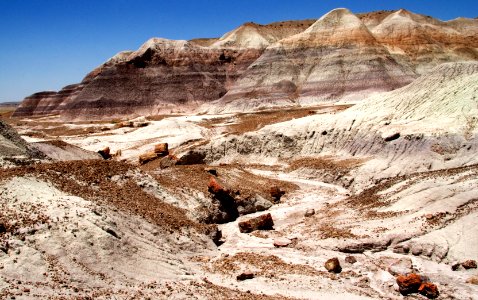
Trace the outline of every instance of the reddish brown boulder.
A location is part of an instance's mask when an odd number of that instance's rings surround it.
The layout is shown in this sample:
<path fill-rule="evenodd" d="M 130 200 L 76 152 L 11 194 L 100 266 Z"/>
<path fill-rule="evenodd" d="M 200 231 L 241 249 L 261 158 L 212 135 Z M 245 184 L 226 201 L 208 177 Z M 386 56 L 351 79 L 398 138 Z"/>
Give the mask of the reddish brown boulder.
<path fill-rule="evenodd" d="M 112 158 L 112 155 L 110 153 L 110 148 L 108 147 L 104 148 L 103 150 L 99 150 L 98 152 L 102 157 L 103 159 L 107 160 Z"/>
<path fill-rule="evenodd" d="M 156 144 L 154 148 L 154 152 L 158 154 L 158 156 L 165 156 L 169 154 L 168 145 L 168 143 L 158 143 L 160 144 Z"/>
<path fill-rule="evenodd" d="M 154 152 L 148 152 L 139 156 L 139 163 L 142 165 L 154 160 L 158 158 L 158 154 L 153 151 Z"/>
<path fill-rule="evenodd" d="M 236 220 L 239 215 L 238 206 L 233 196 L 229 187 L 218 179 L 212 176 L 211 175 L 208 185 L 208 190 L 212 195 L 215 204 L 218 210 L 218 214 L 212 222 L 217 223 L 221 223 L 230 222 Z"/>
<path fill-rule="evenodd" d="M 235 278 L 239 281 L 243 281 L 245 280 L 254 278 L 254 274 L 253 273 L 249 271 L 246 271 L 242 273 Z"/>
<path fill-rule="evenodd" d="M 327 271 L 335 273 L 340 273 L 342 270 L 338 258 L 335 257 L 330 259 L 325 262 L 324 266 L 327 270 Z"/>
<path fill-rule="evenodd" d="M 229 194 L 230 192 L 229 188 L 228 188 L 221 182 L 218 179 L 211 176 L 208 185 L 208 191 L 213 194 L 219 194 L 223 193 L 225 194 Z"/>
<path fill-rule="evenodd" d="M 468 260 L 466 261 L 461 263 L 462 266 L 466 269 L 475 269 L 477 268 L 477 264 L 475 260 Z"/>
<path fill-rule="evenodd" d="M 421 284 L 418 290 L 419 293 L 431 299 L 437 298 L 439 296 L 439 292 L 437 287 L 435 284 L 428 282 L 426 282 Z"/>
<path fill-rule="evenodd" d="M 273 199 L 275 202 L 279 202 L 281 197 L 285 194 L 285 191 L 282 191 L 279 187 L 275 186 L 272 186 L 270 190 L 270 194 Z"/>
<path fill-rule="evenodd" d="M 268 213 L 245 221 L 239 222 L 238 226 L 241 233 L 249 233 L 256 230 L 273 230 L 274 223 L 272 217 L 270 213 Z"/>
<path fill-rule="evenodd" d="M 422 283 L 422 277 L 414 273 L 411 274 L 407 275 L 401 275 L 397 277 L 396 281 L 399 287 L 399 290 L 402 295 L 407 295 L 413 293 L 417 293 Z"/>

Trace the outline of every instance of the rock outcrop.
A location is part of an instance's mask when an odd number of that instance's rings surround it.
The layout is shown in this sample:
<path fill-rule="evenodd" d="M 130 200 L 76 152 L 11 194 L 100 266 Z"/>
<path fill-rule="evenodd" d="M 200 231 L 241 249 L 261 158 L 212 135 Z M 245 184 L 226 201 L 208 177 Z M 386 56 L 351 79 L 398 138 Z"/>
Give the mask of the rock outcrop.
<path fill-rule="evenodd" d="M 0 120 L 0 166 L 15 164 L 22 164 L 23 161 L 28 161 L 32 159 L 45 159 L 47 156 L 38 149 L 31 144 L 26 142 L 11 126 L 4 122 L 5 121 Z"/>

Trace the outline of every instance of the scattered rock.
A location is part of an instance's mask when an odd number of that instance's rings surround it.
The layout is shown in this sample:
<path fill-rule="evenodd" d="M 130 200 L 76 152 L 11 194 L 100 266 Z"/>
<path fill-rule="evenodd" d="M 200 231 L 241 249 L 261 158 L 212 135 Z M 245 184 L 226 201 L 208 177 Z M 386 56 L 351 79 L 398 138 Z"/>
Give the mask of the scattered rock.
<path fill-rule="evenodd" d="M 417 293 L 422 283 L 422 278 L 418 274 L 412 273 L 413 274 L 405 275 L 401 275 L 397 277 L 396 281 L 399 287 L 399 290 L 402 295 L 407 295 L 413 293 Z"/>
<path fill-rule="evenodd" d="M 471 284 L 478 285 L 478 276 L 474 276 L 469 278 L 468 278 L 466 282 L 467 283 Z"/>
<path fill-rule="evenodd" d="M 132 128 L 134 127 L 134 123 L 131 121 L 122 121 L 124 122 L 120 122 L 115 125 L 115 128 L 123 128 L 127 127 Z"/>
<path fill-rule="evenodd" d="M 393 252 L 396 253 L 401 254 L 405 254 L 409 253 L 410 249 L 410 247 L 409 246 L 405 244 L 406 245 L 397 245 L 393 248 Z"/>
<path fill-rule="evenodd" d="M 5 242 L 0 243 L 0 251 L 5 252 L 3 253 L 8 254 L 9 246 L 9 245 L 8 241 L 3 241 Z"/>
<path fill-rule="evenodd" d="M 169 154 L 168 145 L 168 143 L 158 143 L 160 144 L 156 144 L 154 148 L 154 152 L 160 157 L 165 156 Z"/>
<path fill-rule="evenodd" d="M 425 214 L 424 217 L 428 220 L 434 219 L 432 218 L 434 217 L 433 214 Z"/>
<path fill-rule="evenodd" d="M 156 160 L 158 157 L 157 152 L 156 154 L 153 150 L 152 152 L 148 152 L 139 156 L 139 164 L 142 165 L 154 160 Z"/>
<path fill-rule="evenodd" d="M 218 226 L 214 224 L 215 225 L 209 225 L 211 226 L 207 229 L 206 233 L 217 246 L 221 245 L 224 242 L 222 241 L 221 240 L 222 236 L 222 232 L 218 227 Z"/>
<path fill-rule="evenodd" d="M 205 277 L 202 278 L 202 279 L 205 283 L 210 284 L 212 284 L 212 282 Z"/>
<path fill-rule="evenodd" d="M 218 194 L 230 194 L 230 189 L 223 183 L 218 179 L 211 176 L 209 181 L 208 184 L 208 191 L 213 194 L 217 195 Z"/>
<path fill-rule="evenodd" d="M 291 240 L 286 238 L 280 237 L 275 239 L 274 240 L 273 245 L 278 248 L 282 247 L 286 247 L 290 245 L 292 242 Z"/>
<path fill-rule="evenodd" d="M 235 199 L 237 206 L 239 214 L 242 215 L 253 213 L 260 211 L 263 211 L 269 209 L 272 205 L 272 203 L 259 195 L 255 195 L 251 196 L 245 196 L 247 197 L 240 196 L 236 196 Z"/>
<path fill-rule="evenodd" d="M 118 239 L 121 239 L 121 237 L 112 229 L 111 228 L 107 228 L 105 231 L 114 237 Z"/>
<path fill-rule="evenodd" d="M 282 191 L 279 187 L 275 186 L 272 186 L 270 190 L 270 194 L 273 199 L 275 202 L 279 202 L 281 198 L 285 193 L 285 191 Z"/>
<path fill-rule="evenodd" d="M 254 278 L 254 274 L 253 273 L 249 271 L 246 271 L 242 273 L 235 278 L 239 281 L 243 281 L 248 279 L 252 279 Z"/>
<path fill-rule="evenodd" d="M 451 269 L 454 271 L 460 270 L 459 269 L 461 266 L 462 265 L 458 262 L 453 262 L 451 266 Z"/>
<path fill-rule="evenodd" d="M 205 171 L 210 174 L 217 177 L 218 175 L 218 173 L 216 169 L 212 168 L 205 168 Z"/>
<path fill-rule="evenodd" d="M 368 250 L 372 252 L 378 252 L 383 251 L 387 249 L 391 242 L 390 240 L 368 240 L 370 241 L 360 242 L 346 242 L 342 244 L 340 244 L 336 246 L 336 250 L 346 253 L 363 253 L 363 252 Z"/>
<path fill-rule="evenodd" d="M 477 268 L 477 264 L 475 260 L 468 260 L 466 261 L 461 263 L 462 266 L 466 269 L 475 269 Z"/>
<path fill-rule="evenodd" d="M 187 165 L 204 164 L 204 160 L 206 157 L 206 153 L 202 151 L 190 150 L 179 158 L 176 164 L 181 165 Z"/>
<path fill-rule="evenodd" d="M 348 264 L 353 264 L 357 262 L 357 259 L 353 256 L 346 256 L 345 258 L 345 262 L 350 263 Z"/>
<path fill-rule="evenodd" d="M 5 233 L 6 231 L 6 226 L 2 223 L 0 223 L 0 233 Z"/>
<path fill-rule="evenodd" d="M 396 133 L 391 134 L 384 137 L 384 141 L 387 142 L 395 140 L 399 138 L 400 137 L 400 133 L 396 132 Z"/>
<path fill-rule="evenodd" d="M 270 213 L 268 213 L 245 221 L 239 222 L 238 226 L 241 233 L 249 233 L 256 230 L 273 230 L 274 223 L 272 217 Z"/>
<path fill-rule="evenodd" d="M 122 155 L 122 151 L 123 150 L 119 149 L 113 154 L 113 157 L 121 157 Z"/>
<path fill-rule="evenodd" d="M 315 210 L 313 209 L 307 209 L 304 215 L 306 217 L 310 217 L 314 215 L 315 214 Z"/>
<path fill-rule="evenodd" d="M 177 161 L 176 157 L 172 155 L 167 155 L 169 156 L 162 157 L 160 160 L 160 168 L 163 169 L 171 167 L 175 165 Z"/>
<path fill-rule="evenodd" d="M 415 244 L 413 246 L 412 244 L 411 253 L 416 256 L 417 256 L 421 254 L 423 250 L 421 245 Z"/>
<path fill-rule="evenodd" d="M 133 123 L 133 127 L 138 128 L 145 127 L 149 125 L 150 123 L 146 121 L 141 121 L 143 122 L 135 122 Z"/>
<path fill-rule="evenodd" d="M 98 152 L 101 156 L 103 159 L 107 160 L 112 158 L 112 155 L 110 153 L 110 148 L 108 147 L 104 148 L 103 150 L 99 150 Z"/>
<path fill-rule="evenodd" d="M 238 207 L 236 202 L 231 193 L 231 189 L 218 179 L 212 176 L 211 175 L 208 185 L 208 191 L 213 195 L 213 199 L 215 199 L 217 204 L 217 213 L 214 220 L 211 220 L 215 223 L 223 223 L 232 221 L 236 220 L 239 215 Z"/>
<path fill-rule="evenodd" d="M 413 272 L 413 268 L 411 259 L 409 258 L 402 258 L 393 262 L 388 268 L 388 272 L 393 275 L 396 276 L 401 275 L 405 275 L 409 274 Z"/>
<path fill-rule="evenodd" d="M 421 284 L 418 290 L 419 293 L 431 299 L 437 298 L 439 296 L 439 292 L 437 287 L 435 284 L 428 282 L 426 282 Z"/>
<path fill-rule="evenodd" d="M 342 270 L 338 258 L 335 257 L 330 259 L 325 262 L 324 267 L 330 272 L 336 273 L 340 273 Z"/>

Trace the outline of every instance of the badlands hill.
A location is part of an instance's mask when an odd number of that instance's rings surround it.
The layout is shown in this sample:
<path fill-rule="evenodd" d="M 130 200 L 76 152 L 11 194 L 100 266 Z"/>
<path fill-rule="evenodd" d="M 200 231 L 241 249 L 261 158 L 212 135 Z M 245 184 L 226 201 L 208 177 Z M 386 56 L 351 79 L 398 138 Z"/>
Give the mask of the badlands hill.
<path fill-rule="evenodd" d="M 450 168 L 478 163 L 475 153 L 477 148 L 476 137 L 478 126 L 478 84 L 478 62 L 465 62 L 463 63 L 448 63 L 440 65 L 427 74 L 420 77 L 410 84 L 394 91 L 371 97 L 352 107 L 336 114 L 320 114 L 268 126 L 256 132 L 248 133 L 238 137 L 234 136 L 215 140 L 212 146 L 205 148 L 211 161 L 234 160 L 243 155 L 278 157 L 324 156 L 365 159 L 365 163 L 347 178 L 339 178 L 348 187 L 355 186 L 358 190 L 379 179 L 416 172 Z"/>
<path fill-rule="evenodd" d="M 50 118 L 15 120 L 14 124 L 29 142 L 60 137 L 65 141 L 85 149 L 96 151 L 108 146 L 115 157 L 107 160 L 94 159 L 67 161 L 87 154 L 64 142 L 45 141 L 37 148 L 49 157 L 10 162 L 0 173 L 0 298 L 41 299 L 355 299 L 476 299 L 478 294 L 476 261 L 478 257 L 478 162 L 477 157 L 478 61 L 441 64 L 404 87 L 365 99 L 354 106 L 326 105 L 312 109 L 274 111 L 246 114 L 170 116 L 159 119 L 140 118 L 123 122 L 55 122 Z M 9 128 L 0 143 L 1 157 L 33 147 Z M 169 144 L 169 155 L 138 165 L 138 155 L 154 150 L 161 141 Z M 255 224 L 250 219 L 269 214 L 274 224 L 263 224 L 250 233 L 239 230 Z M 401 281 L 402 276 L 410 276 L 423 284 L 408 286 Z M 327 269 L 329 258 L 336 267 Z"/>
<path fill-rule="evenodd" d="M 81 83 L 66 87 L 58 92 L 43 92 L 27 97 L 13 115 L 17 117 L 58 114 L 66 118 L 111 118 L 121 116 L 146 115 L 196 110 L 202 105 L 201 110 L 211 112 L 248 111 L 280 106 L 293 106 L 317 104 L 325 101 L 360 100 L 369 95 L 402 87 L 441 63 L 448 62 L 478 60 L 477 20 L 460 18 L 446 22 L 404 10 L 362 14 L 356 15 L 345 9 L 335 9 L 317 20 L 279 22 L 266 25 L 247 23 L 217 39 L 197 39 L 189 41 L 176 41 L 154 38 L 148 41 L 136 51 L 127 51 L 120 53 L 101 66 L 89 73 Z"/>

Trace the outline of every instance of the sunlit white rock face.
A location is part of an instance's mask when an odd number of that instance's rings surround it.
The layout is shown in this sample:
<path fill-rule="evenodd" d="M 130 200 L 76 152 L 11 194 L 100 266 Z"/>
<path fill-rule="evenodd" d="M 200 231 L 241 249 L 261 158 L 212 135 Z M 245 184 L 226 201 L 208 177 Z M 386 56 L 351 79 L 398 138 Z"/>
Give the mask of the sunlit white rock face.
<path fill-rule="evenodd" d="M 327 101 L 350 100 L 359 101 L 370 95 L 402 87 L 441 63 L 472 60 L 478 60 L 478 20 L 460 18 L 446 22 L 404 10 L 372 13 L 356 15 L 346 9 L 335 9 L 317 20 L 288 21 L 261 25 L 253 23 L 246 23 L 217 39 L 200 39 L 188 41 L 175 41 L 153 37 L 137 50 L 121 52 L 88 74 L 80 84 L 68 86 L 59 92 L 38 93 L 26 98 L 13 116 L 24 116 L 58 114 L 70 119 L 105 118 L 193 111 L 203 104 L 200 110 L 213 113 L 222 112 L 240 112 L 288 106 L 311 105 Z"/>
<path fill-rule="evenodd" d="M 232 157 L 236 160 L 237 155 L 256 155 L 264 157 L 288 157 L 325 155 L 368 158 L 368 162 L 359 168 L 355 181 L 365 183 L 371 178 L 383 178 L 411 172 L 457 167 L 478 162 L 474 154 L 478 146 L 476 138 L 478 128 L 476 116 L 478 108 L 477 98 L 478 62 L 465 62 L 461 63 L 449 63 L 438 66 L 428 74 L 422 76 L 410 84 L 394 91 L 371 97 L 342 112 L 335 114 L 320 114 L 268 126 L 259 131 L 237 137 L 219 138 L 212 142 L 212 146 L 208 146 L 210 160 L 217 160 L 223 157 Z"/>

